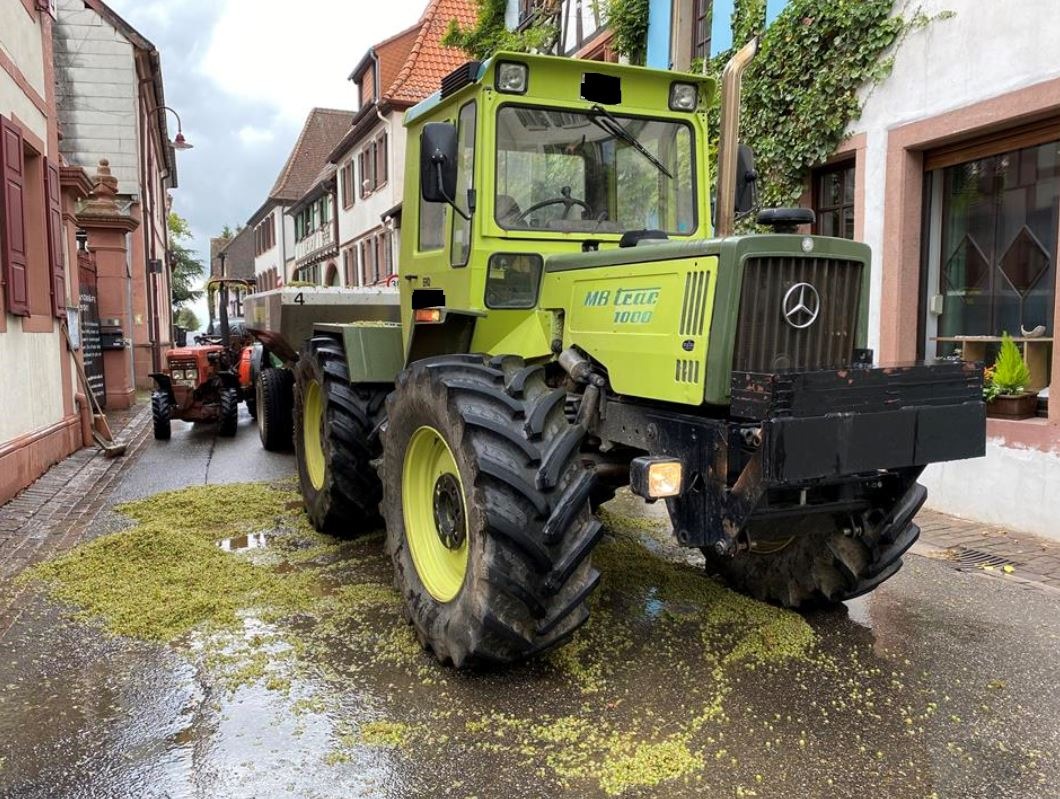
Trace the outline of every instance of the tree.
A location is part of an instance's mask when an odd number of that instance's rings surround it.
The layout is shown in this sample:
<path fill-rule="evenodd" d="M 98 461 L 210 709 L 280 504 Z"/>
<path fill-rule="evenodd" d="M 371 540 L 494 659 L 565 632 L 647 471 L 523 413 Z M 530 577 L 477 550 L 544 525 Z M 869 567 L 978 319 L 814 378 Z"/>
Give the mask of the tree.
<path fill-rule="evenodd" d="M 196 331 L 200 329 L 200 321 L 197 316 L 191 308 L 181 307 L 177 311 L 174 317 L 174 325 L 182 328 L 188 331 Z"/>
<path fill-rule="evenodd" d="M 224 225 L 220 235 L 221 238 L 228 239 L 232 239 L 235 234 L 230 226 L 226 224 Z"/>
<path fill-rule="evenodd" d="M 191 229 L 186 220 L 174 212 L 169 212 L 167 219 L 170 243 L 172 302 L 174 307 L 178 308 L 186 303 L 198 301 L 203 295 L 203 290 L 192 288 L 195 280 L 204 276 L 206 271 L 203 262 L 197 258 L 192 250 L 183 243 L 192 241 Z"/>

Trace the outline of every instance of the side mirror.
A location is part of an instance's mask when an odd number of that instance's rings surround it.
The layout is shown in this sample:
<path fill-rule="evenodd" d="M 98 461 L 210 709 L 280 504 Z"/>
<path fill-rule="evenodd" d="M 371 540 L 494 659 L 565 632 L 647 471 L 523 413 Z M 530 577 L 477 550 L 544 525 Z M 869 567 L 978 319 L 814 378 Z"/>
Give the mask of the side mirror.
<path fill-rule="evenodd" d="M 424 126 L 420 139 L 420 166 L 422 198 L 428 202 L 453 204 L 457 188 L 457 131 L 456 126 L 448 123 L 429 123 Z"/>
<path fill-rule="evenodd" d="M 755 167 L 755 158 L 753 150 L 748 145 L 740 144 L 738 148 L 736 178 L 735 201 L 735 211 L 738 216 L 743 216 L 751 212 L 757 204 L 757 184 L 758 174 Z"/>

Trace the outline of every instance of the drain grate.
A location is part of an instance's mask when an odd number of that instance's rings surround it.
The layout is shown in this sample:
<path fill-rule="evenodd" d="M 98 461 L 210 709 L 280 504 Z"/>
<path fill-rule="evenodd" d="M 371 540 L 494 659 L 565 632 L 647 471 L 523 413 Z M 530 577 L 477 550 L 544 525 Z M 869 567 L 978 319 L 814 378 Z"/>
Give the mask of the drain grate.
<path fill-rule="evenodd" d="M 987 566 L 998 567 L 1010 566 L 1015 567 L 1021 564 L 996 554 L 972 548 L 957 547 L 954 548 L 959 568 L 982 568 Z"/>

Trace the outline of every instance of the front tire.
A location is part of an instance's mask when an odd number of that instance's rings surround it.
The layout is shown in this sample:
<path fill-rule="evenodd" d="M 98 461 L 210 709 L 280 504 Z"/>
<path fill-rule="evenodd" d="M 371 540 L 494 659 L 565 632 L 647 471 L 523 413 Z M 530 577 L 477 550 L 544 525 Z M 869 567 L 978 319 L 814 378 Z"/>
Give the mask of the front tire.
<path fill-rule="evenodd" d="M 265 450 L 274 452 L 290 450 L 292 446 L 293 430 L 294 377 L 291 370 L 282 368 L 267 368 L 260 373 L 255 383 L 255 392 L 256 418 L 260 440 Z"/>
<path fill-rule="evenodd" d="M 518 357 L 487 360 L 480 356 L 442 356 L 421 361 L 402 372 L 387 405 L 388 418 L 383 460 L 384 490 L 383 510 L 387 525 L 387 548 L 394 563 L 396 579 L 418 638 L 442 661 L 458 667 L 487 663 L 511 663 L 539 653 L 564 642 L 588 618 L 587 600 L 600 576 L 590 563 L 590 553 L 602 535 L 602 524 L 590 513 L 589 498 L 595 481 L 593 471 L 581 462 L 579 449 L 585 430 L 567 420 L 563 409 L 564 390 L 549 387 L 542 366 L 526 366 Z"/>
<path fill-rule="evenodd" d="M 219 425 L 219 435 L 223 437 L 234 437 L 237 430 L 239 397 L 237 389 L 223 389 L 220 396 Z"/>
<path fill-rule="evenodd" d="M 152 414 L 154 439 L 161 441 L 171 439 L 171 418 L 172 404 L 167 394 L 156 390 L 152 395 Z"/>
<path fill-rule="evenodd" d="M 731 556 L 720 555 L 708 548 L 703 549 L 708 571 L 719 573 L 733 588 L 762 600 L 792 608 L 839 603 L 868 593 L 896 574 L 902 564 L 902 556 L 919 537 L 920 528 L 911 521 L 926 499 L 926 488 L 914 482 L 891 510 L 873 512 L 877 524 L 866 524 L 860 535 L 852 535 L 841 520 L 811 516 L 774 523 L 784 525 L 784 537 L 771 537 L 751 546 Z"/>
<path fill-rule="evenodd" d="M 329 336 L 318 336 L 309 340 L 306 352 L 297 364 L 294 423 L 294 443 L 301 489 L 307 514 L 315 529 L 345 535 L 353 535 L 377 529 L 380 523 L 379 504 L 382 494 L 381 482 L 373 462 L 380 454 L 380 441 L 376 431 L 389 387 L 370 385 L 350 385 L 342 340 Z"/>

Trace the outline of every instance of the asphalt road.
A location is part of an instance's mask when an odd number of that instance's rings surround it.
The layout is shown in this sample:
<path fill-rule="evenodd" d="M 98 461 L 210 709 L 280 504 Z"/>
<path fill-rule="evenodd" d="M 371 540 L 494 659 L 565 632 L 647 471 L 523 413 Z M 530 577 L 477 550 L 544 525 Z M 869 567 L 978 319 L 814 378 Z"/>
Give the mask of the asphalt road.
<path fill-rule="evenodd" d="M 277 479 L 293 474 L 293 457 L 288 453 L 269 453 L 261 447 L 256 424 L 241 403 L 236 437 L 222 438 L 216 434 L 217 424 L 172 421 L 172 435 L 169 441 L 154 441 L 114 494 L 115 503 L 192 485 L 215 484 Z"/>
<path fill-rule="evenodd" d="M 642 559 L 621 546 L 658 513 L 637 517 L 621 500 L 615 518 L 641 519 L 601 548 L 602 587 L 589 624 L 565 650 L 543 661 L 502 671 L 455 674 L 402 643 L 408 635 L 397 608 L 371 606 L 297 650 L 301 666 L 276 679 L 272 661 L 259 676 L 226 685 L 214 677 L 194 639 L 163 646 L 108 635 L 39 596 L 0 642 L 0 797 L 50 797 L 593 797 L 972 797 L 1054 798 L 1060 795 L 1060 596 L 994 576 L 960 573 L 941 560 L 911 554 L 899 575 L 867 598 L 799 618 L 737 597 L 684 565 L 682 555 L 648 534 Z M 194 484 L 268 480 L 293 474 L 293 457 L 263 452 L 249 418 L 243 418 L 235 440 L 214 439 L 212 427 L 175 424 L 172 441 L 152 444 L 115 496 L 116 502 Z M 337 546 L 328 568 L 348 579 L 386 587 L 390 569 L 376 537 Z M 276 654 L 274 628 L 250 615 L 229 649 Z"/>

